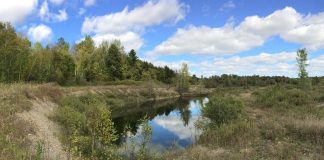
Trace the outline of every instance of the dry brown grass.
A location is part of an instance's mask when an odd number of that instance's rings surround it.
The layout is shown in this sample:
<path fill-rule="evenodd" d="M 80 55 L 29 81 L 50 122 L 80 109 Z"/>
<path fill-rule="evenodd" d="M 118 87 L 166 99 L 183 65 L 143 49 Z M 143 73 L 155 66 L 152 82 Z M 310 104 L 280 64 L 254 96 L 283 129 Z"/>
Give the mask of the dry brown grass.
<path fill-rule="evenodd" d="M 27 84 L 18 83 L 14 84 L 0 84 L 0 159 L 33 159 L 34 155 L 32 151 L 35 147 L 30 140 L 29 136 L 36 133 L 36 129 L 34 125 L 30 122 L 18 116 L 21 113 L 26 112 L 26 113 L 32 109 L 32 101 L 36 99 L 43 100 L 51 100 L 56 101 L 60 99 L 60 92 L 57 86 L 45 85 Z"/>

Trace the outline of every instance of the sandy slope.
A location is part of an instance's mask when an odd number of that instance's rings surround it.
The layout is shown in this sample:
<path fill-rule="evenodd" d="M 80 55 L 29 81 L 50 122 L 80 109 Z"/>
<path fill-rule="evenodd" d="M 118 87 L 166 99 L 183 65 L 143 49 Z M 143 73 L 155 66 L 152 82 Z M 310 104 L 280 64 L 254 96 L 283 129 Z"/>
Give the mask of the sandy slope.
<path fill-rule="evenodd" d="M 67 153 L 64 151 L 62 146 L 58 138 L 59 132 L 59 126 L 48 118 L 48 117 L 53 111 L 57 105 L 49 101 L 45 101 L 37 99 L 36 100 L 32 100 L 32 105 L 33 103 L 31 110 L 20 113 L 17 116 L 28 122 L 33 126 L 35 130 L 35 134 L 29 134 L 28 137 L 32 142 L 33 146 L 37 146 L 38 143 L 42 143 L 42 145 L 44 149 L 44 159 L 67 159 Z"/>

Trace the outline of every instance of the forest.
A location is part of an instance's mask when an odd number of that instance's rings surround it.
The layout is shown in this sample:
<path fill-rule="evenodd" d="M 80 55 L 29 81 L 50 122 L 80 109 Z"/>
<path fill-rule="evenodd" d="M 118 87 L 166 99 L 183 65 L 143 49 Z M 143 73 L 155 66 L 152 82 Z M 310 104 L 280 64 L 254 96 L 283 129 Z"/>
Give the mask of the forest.
<path fill-rule="evenodd" d="M 16 32 L 12 25 L 8 23 L 0 23 L 0 82 L 10 83 L 13 82 L 34 82 L 38 83 L 55 82 L 62 85 L 82 84 L 109 81 L 132 80 L 136 81 L 152 79 L 160 81 L 169 84 L 175 76 L 175 72 L 167 66 L 163 67 L 158 67 L 148 62 L 140 60 L 134 49 L 127 53 L 125 52 L 121 43 L 117 40 L 110 43 L 104 41 L 97 47 L 90 36 L 86 36 L 84 40 L 72 46 L 66 42 L 63 38 L 59 38 L 55 44 L 50 44 L 44 47 L 38 42 L 32 45 L 28 39 L 22 35 Z"/>
<path fill-rule="evenodd" d="M 19 82 L 46 83 L 51 82 L 55 82 L 61 85 L 86 85 L 95 84 L 104 82 L 129 80 L 134 81 L 140 81 L 155 80 L 167 84 L 176 84 L 176 75 L 181 71 L 176 71 L 166 66 L 163 67 L 155 66 L 151 63 L 139 59 L 135 50 L 126 53 L 123 46 L 120 41 L 116 40 L 112 42 L 103 42 L 97 47 L 92 38 L 88 36 L 83 40 L 78 43 L 71 45 L 64 40 L 64 38 L 59 38 L 55 44 L 49 44 L 43 48 L 41 43 L 37 42 L 33 44 L 25 37 L 21 34 L 16 32 L 12 24 L 0 22 L 0 82 L 6 83 Z M 257 76 L 259 75 L 247 76 L 230 75 L 224 74 L 219 76 L 203 77 L 191 76 L 188 74 L 188 81 L 193 85 L 203 84 L 207 88 L 213 88 L 219 86 L 233 87 L 244 86 L 263 86 L 277 84 L 298 84 L 297 79 L 283 76 Z M 319 77 L 314 77 L 311 82 L 315 84 L 319 83 Z"/>

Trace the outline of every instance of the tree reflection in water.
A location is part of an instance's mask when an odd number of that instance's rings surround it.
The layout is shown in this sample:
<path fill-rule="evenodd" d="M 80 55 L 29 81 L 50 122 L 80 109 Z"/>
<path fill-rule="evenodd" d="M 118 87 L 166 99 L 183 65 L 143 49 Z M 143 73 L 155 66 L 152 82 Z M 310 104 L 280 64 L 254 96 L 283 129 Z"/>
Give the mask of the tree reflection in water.
<path fill-rule="evenodd" d="M 113 121 L 117 131 L 119 139 L 116 143 L 121 144 L 126 141 L 129 133 L 135 135 L 139 130 L 141 124 L 141 120 L 146 116 L 152 123 L 155 123 L 153 119 L 157 117 L 162 117 L 161 116 L 165 118 L 170 117 L 170 114 L 175 114 L 180 118 L 183 123 L 183 126 L 187 127 L 192 117 L 191 105 L 192 101 L 195 105 L 201 106 L 204 100 L 200 99 L 178 99 L 163 101 L 148 102 L 141 104 L 131 104 L 122 108 L 119 107 L 113 108 L 112 113 Z M 161 139 L 165 139 L 165 137 L 160 137 Z M 153 132 L 154 135 L 154 129 Z"/>

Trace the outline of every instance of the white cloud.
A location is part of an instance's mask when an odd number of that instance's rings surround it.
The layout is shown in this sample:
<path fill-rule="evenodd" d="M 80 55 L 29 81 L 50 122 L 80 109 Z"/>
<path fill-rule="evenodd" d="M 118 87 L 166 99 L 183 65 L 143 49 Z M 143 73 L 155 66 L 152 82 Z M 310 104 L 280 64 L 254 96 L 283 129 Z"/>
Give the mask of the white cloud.
<path fill-rule="evenodd" d="M 125 8 L 120 12 L 108 14 L 103 16 L 87 17 L 85 19 L 82 26 L 82 34 L 94 34 L 94 37 L 105 37 L 99 39 L 106 40 L 111 40 L 110 38 L 116 38 L 123 37 L 128 34 L 125 39 L 129 39 L 129 35 L 133 39 L 140 40 L 139 35 L 144 31 L 146 27 L 154 25 L 158 25 L 164 22 L 176 23 L 180 20 L 184 19 L 187 7 L 185 4 L 177 2 L 179 0 L 161 0 L 157 1 L 149 1 L 141 6 L 137 7 L 132 10 L 129 10 L 128 7 Z M 143 43 L 142 41 L 138 41 L 132 46 L 137 46 L 133 49 L 139 49 Z M 124 43 L 122 39 L 122 43 Z M 108 38 L 110 39 L 104 39 Z"/>
<path fill-rule="evenodd" d="M 84 0 L 84 6 L 88 6 L 86 7 L 91 6 L 95 5 L 96 1 L 97 0 Z"/>
<path fill-rule="evenodd" d="M 213 60 L 207 60 L 199 62 L 189 62 L 187 61 L 191 74 L 195 74 L 198 76 L 207 76 L 227 74 L 247 75 L 278 76 L 282 76 L 296 77 L 297 75 L 296 52 L 281 52 L 279 53 L 261 53 L 257 55 L 251 56 L 239 57 L 241 56 L 233 56 L 226 58 L 216 58 Z M 320 55 L 320 56 L 309 59 L 309 67 L 307 67 L 307 72 L 308 70 L 310 76 L 322 76 L 324 73 L 324 55 Z M 151 61 L 154 65 L 162 66 L 166 65 L 173 69 L 179 69 L 181 64 L 186 61 L 175 61 L 171 62 L 163 61 Z"/>
<path fill-rule="evenodd" d="M 40 25 L 29 28 L 28 33 L 27 32 L 28 36 L 35 42 L 37 41 L 39 42 L 46 41 L 50 41 L 52 36 L 52 29 L 49 27 L 43 24 L 40 24 Z"/>
<path fill-rule="evenodd" d="M 190 66 L 191 68 L 192 64 L 190 61 L 186 61 L 184 60 L 172 62 L 170 61 L 165 61 L 153 60 L 153 61 L 149 59 L 143 59 L 143 60 L 152 62 L 153 64 L 154 62 L 154 65 L 161 67 L 167 66 L 172 69 L 175 70 L 180 70 L 182 66 L 183 62 L 184 63 L 188 64 L 189 68 Z"/>
<path fill-rule="evenodd" d="M 302 15 L 298 13 L 294 9 L 290 7 L 287 7 L 281 10 L 278 10 L 269 15 L 265 17 L 253 16 L 246 17 L 245 19 L 237 28 L 246 32 L 252 33 L 256 35 L 261 36 L 264 38 L 267 38 L 271 36 L 281 34 L 286 32 L 292 29 L 300 24 L 302 20 Z"/>
<path fill-rule="evenodd" d="M 167 40 L 162 43 L 155 48 L 154 54 L 178 54 L 182 53 L 201 54 L 218 54 L 220 55 L 237 53 L 263 44 L 264 40 L 263 38 L 254 34 L 230 27 L 216 28 L 212 28 L 207 26 L 203 26 L 199 27 L 192 26 L 184 29 L 178 29 L 176 33 Z"/>
<path fill-rule="evenodd" d="M 49 0 L 52 4 L 56 5 L 60 5 L 65 1 L 63 0 Z"/>
<path fill-rule="evenodd" d="M 309 68 L 308 66 L 309 74 L 312 76 L 323 76 L 324 74 L 324 69 L 323 71 L 324 65 L 324 56 L 323 54 L 319 56 L 320 57 L 314 58 L 309 60 Z"/>
<path fill-rule="evenodd" d="M 117 35 L 113 34 L 98 34 L 92 37 L 96 45 L 98 45 L 102 42 L 105 41 L 120 40 L 127 51 L 131 50 L 132 49 L 136 49 L 140 48 L 143 44 L 143 40 L 141 38 L 137 33 L 131 32 L 125 32 L 127 33 Z"/>
<path fill-rule="evenodd" d="M 251 75 L 255 74 L 262 75 L 277 75 L 294 76 L 296 71 L 295 67 L 296 53 L 294 52 L 282 52 L 280 53 L 276 53 L 272 54 L 266 53 L 260 53 L 259 55 L 243 57 L 235 56 L 228 58 L 215 59 L 213 62 L 209 63 L 210 62 L 204 62 L 197 65 L 203 67 L 201 68 L 203 73 L 211 75 L 211 73 L 217 74 L 221 74 L 225 73 L 228 74 Z"/>
<path fill-rule="evenodd" d="M 231 1 L 228 1 L 222 5 L 219 9 L 220 11 L 224 11 L 230 9 L 234 9 L 236 6 L 234 2 L 230 0 Z"/>
<path fill-rule="evenodd" d="M 39 11 L 39 15 L 41 19 L 42 20 L 48 22 L 60 22 L 65 21 L 69 18 L 68 17 L 67 13 L 65 9 L 59 10 L 58 13 L 54 13 L 50 12 L 49 8 L 48 3 L 47 1 L 44 1 L 41 6 L 40 10 Z"/>
<path fill-rule="evenodd" d="M 126 6 L 123 11 L 102 16 L 94 17 L 87 17 L 83 23 L 82 28 L 82 33 L 108 33 L 106 32 L 115 33 L 120 33 L 128 31 L 133 30 L 137 31 L 142 29 L 147 26 L 156 25 L 160 24 L 165 21 L 176 22 L 183 19 L 185 16 L 185 5 L 181 3 L 181 4 L 176 0 L 160 0 L 158 1 L 150 1 L 145 4 L 130 11 Z"/>
<path fill-rule="evenodd" d="M 23 2 L 20 0 L 0 0 L 0 21 L 8 21 L 12 23 L 20 23 L 37 8 L 38 0 L 24 0 Z"/>
<path fill-rule="evenodd" d="M 177 32 L 165 41 L 156 46 L 154 50 L 148 53 L 152 55 L 167 54 L 210 54 L 217 55 L 234 54 L 249 50 L 262 45 L 270 38 L 274 36 L 279 36 L 286 41 L 301 44 L 305 47 L 315 50 L 316 49 L 324 49 L 324 13 L 315 14 L 315 15 L 310 14 L 306 16 L 299 13 L 293 8 L 287 7 L 281 10 L 278 10 L 265 17 L 253 16 L 246 17 L 239 25 L 235 26 L 230 22 L 229 22 L 222 27 L 218 27 L 214 28 L 206 26 L 194 26 L 178 29 Z"/>
<path fill-rule="evenodd" d="M 302 26 L 291 30 L 287 32 L 282 35 L 282 38 L 290 42 L 300 43 L 304 45 L 306 47 L 311 50 L 323 49 L 324 47 L 324 22 L 323 24 L 309 25 Z M 324 20 L 324 15 L 323 18 Z"/>

